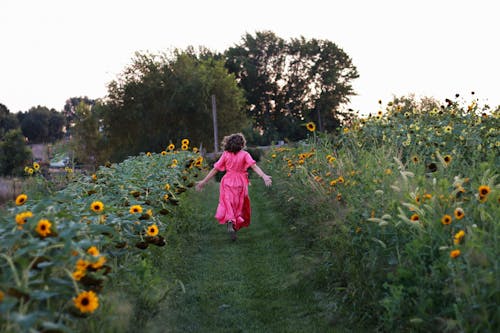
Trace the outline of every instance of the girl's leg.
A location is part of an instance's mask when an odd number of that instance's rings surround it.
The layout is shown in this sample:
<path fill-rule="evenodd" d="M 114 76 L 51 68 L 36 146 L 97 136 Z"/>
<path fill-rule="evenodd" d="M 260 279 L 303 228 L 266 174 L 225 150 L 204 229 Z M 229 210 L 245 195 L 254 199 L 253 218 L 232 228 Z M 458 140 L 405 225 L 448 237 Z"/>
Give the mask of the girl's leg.
<path fill-rule="evenodd" d="M 235 241 L 236 239 L 236 232 L 234 228 L 234 222 L 232 220 L 228 220 L 230 221 L 227 221 L 227 228 L 229 235 L 230 233 L 231 240 Z"/>

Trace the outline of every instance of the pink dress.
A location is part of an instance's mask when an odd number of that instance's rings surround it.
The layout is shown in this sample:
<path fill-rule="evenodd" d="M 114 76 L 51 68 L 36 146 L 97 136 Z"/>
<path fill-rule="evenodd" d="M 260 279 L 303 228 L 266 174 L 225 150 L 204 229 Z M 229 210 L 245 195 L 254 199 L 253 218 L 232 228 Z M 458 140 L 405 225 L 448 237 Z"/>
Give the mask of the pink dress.
<path fill-rule="evenodd" d="M 215 217 L 221 225 L 230 220 L 234 221 L 234 229 L 238 230 L 242 227 L 248 227 L 250 223 L 251 212 L 249 195 L 248 194 L 248 185 L 249 183 L 247 169 L 256 163 L 249 153 L 243 150 L 236 153 L 225 151 L 213 167 L 220 171 L 226 171 L 226 174 L 221 178 L 219 201 Z"/>

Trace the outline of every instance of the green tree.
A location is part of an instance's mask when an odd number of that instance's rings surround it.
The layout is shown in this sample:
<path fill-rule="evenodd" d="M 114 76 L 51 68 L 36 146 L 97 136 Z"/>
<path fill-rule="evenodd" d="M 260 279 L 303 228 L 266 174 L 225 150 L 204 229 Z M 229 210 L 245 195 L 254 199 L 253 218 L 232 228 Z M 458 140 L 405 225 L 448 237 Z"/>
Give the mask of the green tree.
<path fill-rule="evenodd" d="M 104 134 L 109 146 L 109 151 L 113 151 L 112 160 L 119 160 L 130 154 L 136 154 L 142 151 L 161 151 L 171 142 L 179 145 L 181 138 L 189 138 L 193 146 L 213 147 L 213 133 L 211 103 L 211 95 L 216 95 L 219 129 L 220 136 L 242 129 L 247 124 L 244 109 L 243 91 L 237 85 L 234 75 L 229 74 L 224 66 L 224 62 L 213 57 L 209 51 L 202 49 L 197 53 L 191 48 L 184 51 L 176 50 L 170 58 L 164 54 L 157 55 L 146 53 L 136 53 L 133 63 L 125 69 L 118 79 L 110 83 L 106 103 L 106 111 L 103 115 Z"/>
<path fill-rule="evenodd" d="M 16 129 L 12 130 L 9 130 L 0 141 L 0 175 L 20 175 L 23 173 L 24 167 L 32 158 L 31 150 L 26 146 L 25 139 L 20 129 Z"/>
<path fill-rule="evenodd" d="M 102 164 L 106 161 L 107 157 L 103 141 L 104 140 L 102 130 L 102 115 L 105 109 L 104 105 L 98 101 L 92 105 L 88 104 L 81 100 L 74 110 L 73 118 L 72 139 L 71 143 L 75 155 L 75 159 L 80 163 L 90 165 L 96 167 Z"/>
<path fill-rule="evenodd" d="M 230 72 L 235 74 L 240 86 L 245 90 L 247 102 L 247 112 L 254 122 L 256 129 L 263 132 L 268 141 L 284 138 L 297 139 L 304 137 L 306 133 L 303 122 L 316 121 L 321 129 L 331 131 L 340 126 L 340 119 L 349 116 L 349 112 L 343 114 L 339 106 L 349 101 L 349 97 L 355 94 L 350 81 L 358 77 L 358 73 L 349 56 L 333 42 L 315 39 L 307 40 L 303 37 L 286 41 L 269 31 L 256 32 L 255 36 L 247 33 L 240 44 L 230 48 L 225 52 L 226 66 Z"/>
<path fill-rule="evenodd" d="M 42 143 L 53 142 L 62 138 L 64 135 L 63 129 L 65 125 L 65 117 L 54 109 L 48 109 L 47 107 L 37 106 L 38 107 L 33 107 L 25 113 L 21 112 L 17 114 L 23 134 L 27 137 L 30 143 Z"/>
<path fill-rule="evenodd" d="M 5 105 L 0 103 L 0 139 L 9 131 L 13 129 L 15 129 L 19 127 L 19 123 L 15 114 L 11 114 L 9 110 Z"/>

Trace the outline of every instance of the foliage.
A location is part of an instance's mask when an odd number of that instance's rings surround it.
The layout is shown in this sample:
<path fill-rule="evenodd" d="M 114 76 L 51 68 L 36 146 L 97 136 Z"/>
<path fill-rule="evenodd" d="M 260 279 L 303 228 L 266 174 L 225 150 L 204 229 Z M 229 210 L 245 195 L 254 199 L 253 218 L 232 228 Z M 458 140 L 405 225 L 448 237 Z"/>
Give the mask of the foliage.
<path fill-rule="evenodd" d="M 332 131 L 340 125 L 340 119 L 350 115 L 341 113 L 340 105 L 349 101 L 349 97 L 354 94 L 351 81 L 359 76 L 349 56 L 333 42 L 315 39 L 307 40 L 303 37 L 286 41 L 269 31 L 258 32 L 253 36 L 247 33 L 240 44 L 230 48 L 225 52 L 226 66 L 231 73 L 235 73 L 240 85 L 245 91 L 247 102 L 247 111 L 254 121 L 254 126 L 262 132 L 268 143 L 286 138 L 293 141 L 304 138 L 306 133 L 302 125 L 304 121 L 314 121 L 319 119 L 320 130 Z"/>
<path fill-rule="evenodd" d="M 54 109 L 50 109 L 41 106 L 33 107 L 28 111 L 16 113 L 24 136 L 27 137 L 30 143 L 43 143 L 54 142 L 60 139 L 64 136 L 63 130 L 66 124 L 64 116 Z"/>
<path fill-rule="evenodd" d="M 20 126 L 19 125 L 17 118 L 15 114 L 11 114 L 8 108 L 4 105 L 0 103 L 0 139 L 2 139 L 7 132 L 11 130 L 16 129 Z"/>
<path fill-rule="evenodd" d="M 496 216 L 500 216 L 498 175 L 499 155 L 499 110 L 490 110 L 487 106 L 480 108 L 475 100 L 463 107 L 458 101 L 448 101 L 446 106 L 436 107 L 431 103 L 400 103 L 397 99 L 376 115 L 353 122 L 333 138 L 312 132 L 310 138 L 298 147 L 279 148 L 270 153 L 266 166 L 273 175 L 277 199 L 282 210 L 290 214 L 292 226 L 302 232 L 306 241 L 322 254 L 313 274 L 304 274 L 304 281 L 315 284 L 329 294 L 323 302 L 336 309 L 336 314 L 354 323 L 374 324 L 381 331 L 426 331 L 446 332 L 469 331 L 498 331 L 499 325 L 498 298 L 500 294 L 497 259 L 500 254 L 498 243 L 499 225 Z"/>
<path fill-rule="evenodd" d="M 20 193 L 16 199 L 16 204 L 0 217 L 0 331 L 43 331 L 52 330 L 67 331 L 86 324 L 77 319 L 87 317 L 109 303 L 104 292 L 108 281 L 122 278 L 125 274 L 145 274 L 141 269 L 139 257 L 150 247 L 166 245 L 165 237 L 175 215 L 175 208 L 182 203 L 182 194 L 191 186 L 203 163 L 202 157 L 188 150 L 167 152 L 142 154 L 128 159 L 119 164 L 108 163 L 91 176 L 78 176 L 69 169 L 66 174 L 70 182 L 66 188 L 50 195 L 39 197 L 31 193 Z M 91 331 L 99 331 L 98 326 L 84 329 Z M 31 177 L 40 177 L 38 168 Z M 136 267 L 138 271 L 128 272 Z"/>
<path fill-rule="evenodd" d="M 5 135 L 0 142 L 0 175 L 21 175 L 23 172 L 23 167 L 31 158 L 31 150 L 26 146 L 25 139 L 19 128 L 15 130 L 9 130 Z"/>
<path fill-rule="evenodd" d="M 179 146 L 181 142 L 173 142 L 174 137 L 190 137 L 194 145 L 213 147 L 213 134 L 211 96 L 216 95 L 219 140 L 225 135 L 242 129 L 246 122 L 243 112 L 243 93 L 237 86 L 233 75 L 228 74 L 221 61 L 215 59 L 204 53 L 200 57 L 191 50 L 183 52 L 176 51 L 170 59 L 164 54 L 158 55 L 137 53 L 132 65 L 126 68 L 118 79 L 109 85 L 109 97 L 106 102 L 107 109 L 103 116 L 104 134 L 110 149 L 113 153 L 112 158 L 116 160 L 127 154 L 134 154 L 146 150 L 157 150 L 171 143 Z"/>
<path fill-rule="evenodd" d="M 92 107 L 96 104 L 96 100 L 88 98 L 89 97 L 86 96 L 82 97 L 72 97 L 67 100 L 64 106 L 62 113 L 64 115 L 67 124 L 71 124 L 74 123 L 76 115 L 77 109 L 82 103 L 87 106 Z M 68 129 L 71 130 L 71 127 Z"/>

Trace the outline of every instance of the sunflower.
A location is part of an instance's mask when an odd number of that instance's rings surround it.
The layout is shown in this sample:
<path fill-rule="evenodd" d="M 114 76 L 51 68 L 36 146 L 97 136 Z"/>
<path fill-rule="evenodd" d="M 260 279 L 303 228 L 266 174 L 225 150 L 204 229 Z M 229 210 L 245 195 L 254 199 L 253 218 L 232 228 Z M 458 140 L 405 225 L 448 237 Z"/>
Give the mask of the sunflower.
<path fill-rule="evenodd" d="M 172 143 L 168 145 L 167 150 L 171 151 L 175 149 L 175 145 Z"/>
<path fill-rule="evenodd" d="M 444 132 L 447 133 L 452 133 L 452 127 L 450 126 L 445 126 L 444 128 Z"/>
<path fill-rule="evenodd" d="M 164 190 L 168 190 L 166 191 L 170 190 L 171 187 L 170 184 L 166 183 L 168 184 L 165 184 L 164 188 L 166 189 Z"/>
<path fill-rule="evenodd" d="M 99 304 L 99 300 L 97 295 L 92 291 L 84 291 L 79 294 L 78 295 L 77 297 L 73 298 L 73 301 L 75 305 L 82 313 L 93 312 L 98 308 Z"/>
<path fill-rule="evenodd" d="M 441 218 L 441 222 L 443 225 L 447 225 L 451 224 L 452 220 L 452 217 L 450 215 L 446 214 Z"/>
<path fill-rule="evenodd" d="M 338 193 L 336 197 L 337 201 L 341 201 L 342 199 L 342 194 L 340 193 Z"/>
<path fill-rule="evenodd" d="M 75 270 L 72 274 L 72 276 L 75 281 L 79 281 L 85 276 L 86 272 L 83 270 Z"/>
<path fill-rule="evenodd" d="M 151 152 L 147 152 L 146 155 L 147 156 L 149 157 L 152 156 Z"/>
<path fill-rule="evenodd" d="M 345 181 L 343 176 L 339 176 L 337 180 L 338 183 L 344 183 Z"/>
<path fill-rule="evenodd" d="M 306 125 L 307 130 L 311 132 L 314 132 L 316 130 L 316 126 L 314 122 L 308 122 Z"/>
<path fill-rule="evenodd" d="M 106 262 L 106 257 L 103 256 L 99 256 L 98 260 L 95 262 L 90 264 L 91 267 L 96 270 L 102 268 L 103 266 Z"/>
<path fill-rule="evenodd" d="M 460 244 L 465 235 L 465 232 L 462 230 L 461 230 L 455 234 L 454 237 L 454 244 L 456 245 Z"/>
<path fill-rule="evenodd" d="M 87 253 L 91 255 L 92 256 L 96 257 L 100 255 L 100 253 L 96 246 L 91 246 L 87 251 Z"/>
<path fill-rule="evenodd" d="M 33 164 L 33 168 L 36 172 L 37 171 L 40 169 L 40 164 L 36 162 L 34 162 Z"/>
<path fill-rule="evenodd" d="M 139 205 L 134 205 L 130 207 L 129 212 L 133 214 L 138 213 L 142 213 L 143 210 L 141 206 Z"/>
<path fill-rule="evenodd" d="M 454 258 L 453 259 L 458 257 L 458 255 L 459 257 L 461 253 L 459 249 L 454 249 L 456 250 L 452 250 L 450 253 L 450 258 Z"/>
<path fill-rule="evenodd" d="M 452 159 L 451 155 L 445 155 L 443 158 L 443 159 L 447 166 L 452 160 Z"/>
<path fill-rule="evenodd" d="M 418 163 L 419 159 L 417 155 L 412 156 L 411 158 L 414 163 Z"/>
<path fill-rule="evenodd" d="M 22 212 L 18 214 L 17 214 L 15 218 L 17 225 L 23 225 L 27 222 L 27 218 L 31 218 L 33 216 L 32 212 L 28 211 L 24 211 L 26 212 Z"/>
<path fill-rule="evenodd" d="M 167 194 L 166 194 L 163 196 L 163 200 L 166 201 L 170 200 L 169 199 L 169 195 Z"/>
<path fill-rule="evenodd" d="M 32 175 L 34 173 L 34 169 L 30 167 L 27 169 L 27 173 L 30 175 Z"/>
<path fill-rule="evenodd" d="M 161 154 L 162 155 L 164 156 L 168 153 L 166 151 L 162 151 Z"/>
<path fill-rule="evenodd" d="M 185 151 L 189 149 L 189 146 L 184 144 L 181 145 L 181 150 Z"/>
<path fill-rule="evenodd" d="M 413 214 L 410 218 L 411 221 L 414 222 L 419 221 L 419 216 L 417 214 Z"/>
<path fill-rule="evenodd" d="M 481 185 L 478 190 L 479 192 L 479 196 L 482 198 L 486 197 L 491 191 L 490 187 L 486 185 Z M 16 198 L 16 202 L 17 204 L 17 200 Z"/>
<path fill-rule="evenodd" d="M 25 194 L 21 194 L 17 196 L 15 202 L 17 206 L 23 205 L 27 200 L 28 198 L 29 197 Z"/>
<path fill-rule="evenodd" d="M 52 224 L 49 220 L 45 219 L 41 219 L 38 223 L 36 228 L 36 232 L 42 237 L 45 237 L 51 234 L 51 228 Z"/>
<path fill-rule="evenodd" d="M 90 206 L 90 209 L 95 212 L 97 213 L 103 211 L 104 207 L 104 204 L 102 202 L 98 201 L 94 201 Z"/>
<path fill-rule="evenodd" d="M 97 181 L 97 175 L 96 174 L 92 174 L 91 179 L 92 177 L 92 181 Z"/>
<path fill-rule="evenodd" d="M 90 262 L 84 259 L 78 259 L 78 260 L 75 265 L 75 270 L 86 271 L 89 266 L 90 266 Z"/>
<path fill-rule="evenodd" d="M 454 212 L 454 215 L 457 220 L 459 220 L 463 218 L 464 216 L 464 210 L 462 208 L 458 207 L 457 207 Z"/>
<path fill-rule="evenodd" d="M 146 231 L 148 236 L 155 236 L 157 235 L 159 231 L 157 226 L 158 225 L 154 224 L 152 225 L 151 225 L 147 227 L 147 231 Z"/>
<path fill-rule="evenodd" d="M 187 139 L 183 139 L 181 142 L 182 145 L 187 145 L 188 147 L 190 142 L 189 139 L 185 138 Z"/>
<path fill-rule="evenodd" d="M 197 147 L 193 147 L 192 151 L 194 152 L 192 153 L 198 153 L 199 149 Z"/>

